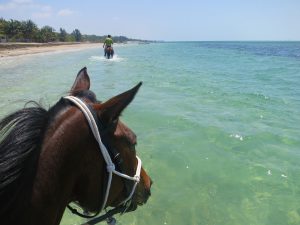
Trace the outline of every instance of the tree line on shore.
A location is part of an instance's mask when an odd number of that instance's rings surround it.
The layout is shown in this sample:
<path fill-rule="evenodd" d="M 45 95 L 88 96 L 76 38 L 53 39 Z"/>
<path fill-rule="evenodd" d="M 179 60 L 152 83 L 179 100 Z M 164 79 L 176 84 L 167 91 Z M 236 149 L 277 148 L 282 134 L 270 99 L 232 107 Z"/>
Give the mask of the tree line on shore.
<path fill-rule="evenodd" d="M 7 20 L 0 18 L 0 42 L 36 42 L 40 43 L 55 42 L 103 42 L 107 36 L 90 35 L 82 34 L 78 29 L 74 29 L 71 33 L 67 33 L 64 28 L 60 28 L 57 33 L 53 27 L 47 25 L 40 28 L 31 20 L 21 21 L 11 19 Z M 135 39 L 131 39 L 124 36 L 113 36 L 114 42 L 140 41 L 142 40 Z"/>

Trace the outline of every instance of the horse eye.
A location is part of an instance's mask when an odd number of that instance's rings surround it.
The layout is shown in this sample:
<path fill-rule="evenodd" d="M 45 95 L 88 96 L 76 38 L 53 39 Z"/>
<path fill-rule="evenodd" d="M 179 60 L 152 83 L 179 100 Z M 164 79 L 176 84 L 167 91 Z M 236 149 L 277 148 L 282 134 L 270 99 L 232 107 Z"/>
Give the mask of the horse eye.
<path fill-rule="evenodd" d="M 137 146 L 137 142 L 133 142 L 135 143 L 130 143 L 131 149 L 134 151 L 136 151 L 135 148 Z"/>
<path fill-rule="evenodd" d="M 137 144 L 136 140 L 128 140 L 129 144 L 134 147 L 137 145 Z"/>

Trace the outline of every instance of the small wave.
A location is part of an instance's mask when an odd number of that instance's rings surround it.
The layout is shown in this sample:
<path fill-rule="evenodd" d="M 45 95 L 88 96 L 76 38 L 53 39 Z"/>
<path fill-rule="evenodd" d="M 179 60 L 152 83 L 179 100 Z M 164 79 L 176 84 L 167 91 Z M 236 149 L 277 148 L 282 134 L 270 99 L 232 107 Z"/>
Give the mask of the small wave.
<path fill-rule="evenodd" d="M 244 139 L 243 136 L 242 136 L 238 134 L 232 134 L 229 136 L 240 140 L 241 141 L 245 140 Z"/>
<path fill-rule="evenodd" d="M 91 61 L 99 61 L 114 62 L 119 62 L 124 60 L 125 59 L 120 57 L 117 55 L 113 55 L 115 56 L 111 59 L 107 59 L 106 57 L 102 56 L 92 56 L 88 59 Z"/>
<path fill-rule="evenodd" d="M 29 59 L 28 57 L 18 56 L 10 56 L 6 57 L 1 57 L 0 60 L 0 67 L 3 68 L 13 68 L 19 66 L 17 65 L 21 65 Z"/>

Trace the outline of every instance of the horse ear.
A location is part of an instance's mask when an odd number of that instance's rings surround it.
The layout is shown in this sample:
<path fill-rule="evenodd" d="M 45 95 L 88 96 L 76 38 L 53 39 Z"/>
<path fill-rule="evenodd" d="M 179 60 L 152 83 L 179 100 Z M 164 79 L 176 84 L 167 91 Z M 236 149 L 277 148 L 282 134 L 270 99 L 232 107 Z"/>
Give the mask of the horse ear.
<path fill-rule="evenodd" d="M 129 104 L 134 98 L 137 92 L 142 84 L 142 82 L 138 84 L 133 88 L 123 93 L 116 96 L 101 104 L 98 113 L 99 118 L 101 118 L 101 121 L 105 123 L 105 125 L 108 125 L 116 121 L 119 117 L 121 113 Z"/>
<path fill-rule="evenodd" d="M 78 73 L 75 81 L 72 87 L 70 92 L 74 95 L 75 93 L 80 91 L 89 90 L 90 86 L 90 79 L 87 73 L 87 69 L 88 68 L 84 67 Z"/>

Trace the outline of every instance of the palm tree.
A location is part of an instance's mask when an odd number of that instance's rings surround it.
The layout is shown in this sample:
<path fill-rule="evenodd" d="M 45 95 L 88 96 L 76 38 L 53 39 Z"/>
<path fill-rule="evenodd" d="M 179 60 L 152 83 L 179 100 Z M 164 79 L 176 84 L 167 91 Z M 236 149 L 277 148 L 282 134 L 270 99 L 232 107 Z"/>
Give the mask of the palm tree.
<path fill-rule="evenodd" d="M 67 33 L 65 29 L 61 28 L 60 27 L 59 40 L 60 41 L 65 42 L 67 39 Z"/>
<path fill-rule="evenodd" d="M 22 24 L 23 37 L 28 41 L 30 42 L 35 38 L 38 31 L 38 27 L 37 26 L 33 21 L 29 20 L 25 21 L 23 21 Z"/>
<path fill-rule="evenodd" d="M 12 37 L 13 39 L 17 39 L 22 37 L 22 26 L 20 21 L 10 19 L 12 20 L 8 21 L 7 22 L 7 26 L 5 26 L 4 30 L 10 40 Z"/>
<path fill-rule="evenodd" d="M 82 40 L 82 36 L 79 30 L 77 29 L 75 29 L 72 33 L 72 34 L 77 42 L 80 42 Z"/>
<path fill-rule="evenodd" d="M 7 22 L 2 18 L 0 18 L 0 37 L 1 41 L 3 39 L 7 40 L 6 39 L 5 27 L 7 26 Z"/>
<path fill-rule="evenodd" d="M 56 36 L 54 32 L 55 31 L 54 28 L 53 28 L 49 26 L 46 26 L 42 27 L 39 33 L 39 38 L 41 42 L 46 42 L 55 41 L 56 37 Z"/>

